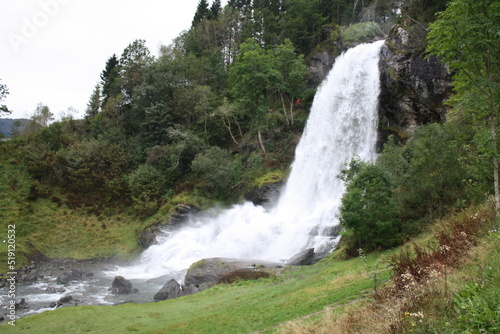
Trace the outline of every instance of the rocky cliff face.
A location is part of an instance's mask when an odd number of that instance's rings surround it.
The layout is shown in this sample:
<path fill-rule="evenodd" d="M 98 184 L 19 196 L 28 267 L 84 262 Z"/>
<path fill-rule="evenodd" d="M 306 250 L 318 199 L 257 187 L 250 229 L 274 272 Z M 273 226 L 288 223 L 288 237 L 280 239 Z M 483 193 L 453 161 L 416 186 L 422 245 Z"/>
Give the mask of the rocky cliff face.
<path fill-rule="evenodd" d="M 390 31 L 382 50 L 380 64 L 381 80 L 379 138 L 379 147 L 383 144 L 391 134 L 400 139 L 404 139 L 420 126 L 427 123 L 444 121 L 449 108 L 445 104 L 452 91 L 451 76 L 447 67 L 434 57 L 426 57 L 425 50 L 425 41 L 426 35 L 425 31 L 421 26 L 403 27 L 395 24 Z"/>

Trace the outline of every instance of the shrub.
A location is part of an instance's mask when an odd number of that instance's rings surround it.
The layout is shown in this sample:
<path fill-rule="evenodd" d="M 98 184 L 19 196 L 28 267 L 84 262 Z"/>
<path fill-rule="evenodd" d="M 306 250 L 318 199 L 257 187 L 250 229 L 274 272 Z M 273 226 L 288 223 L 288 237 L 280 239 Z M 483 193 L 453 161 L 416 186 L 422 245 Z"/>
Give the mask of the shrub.
<path fill-rule="evenodd" d="M 123 193 L 123 176 L 127 169 L 128 165 L 126 157 L 126 153 L 122 146 L 115 144 L 111 144 L 104 141 L 90 140 L 73 144 L 69 149 L 66 156 L 67 162 L 67 168 L 65 169 L 66 179 L 66 188 L 76 194 L 87 197 L 88 195 L 101 197 L 106 195 L 108 200 L 110 194 L 118 194 Z"/>
<path fill-rule="evenodd" d="M 233 170 L 231 159 L 228 152 L 216 146 L 214 146 L 201 153 L 197 154 L 192 163 L 192 169 L 205 183 L 208 191 L 215 194 L 220 195 L 227 191 L 228 186 L 231 182 Z"/>
<path fill-rule="evenodd" d="M 393 196 L 393 189 L 388 174 L 377 165 L 367 164 L 353 160 L 349 169 L 342 172 L 342 176 L 347 183 L 346 192 L 343 197 L 340 209 L 340 224 L 345 229 L 343 236 L 349 252 L 358 249 L 373 250 L 379 248 L 389 248 L 399 243 L 400 222 L 396 205 Z"/>
<path fill-rule="evenodd" d="M 380 27 L 377 23 L 371 22 L 366 22 L 352 25 L 343 32 L 343 36 L 344 42 L 347 46 L 352 47 L 358 44 L 368 42 L 372 39 L 376 37 L 381 37 L 385 36 Z"/>
<path fill-rule="evenodd" d="M 128 176 L 127 181 L 131 196 L 136 206 L 143 206 L 148 207 L 152 205 L 147 203 L 154 202 L 165 193 L 166 183 L 166 176 L 153 166 L 147 165 L 141 165 L 138 169 Z"/>

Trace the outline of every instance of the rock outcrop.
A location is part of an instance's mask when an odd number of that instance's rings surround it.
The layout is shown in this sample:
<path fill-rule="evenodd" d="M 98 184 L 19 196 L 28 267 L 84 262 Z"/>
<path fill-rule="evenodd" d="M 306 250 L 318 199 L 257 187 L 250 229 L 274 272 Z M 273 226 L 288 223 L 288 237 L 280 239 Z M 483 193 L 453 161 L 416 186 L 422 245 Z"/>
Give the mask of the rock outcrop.
<path fill-rule="evenodd" d="M 207 258 L 194 263 L 188 270 L 185 277 L 185 284 L 189 285 L 193 285 L 198 287 L 202 287 L 207 284 L 215 284 L 222 275 L 240 269 L 257 269 L 282 267 L 282 264 L 274 262 L 257 260 L 247 260 L 227 258 Z"/>
<path fill-rule="evenodd" d="M 200 212 L 200 209 L 192 205 L 179 204 L 170 218 L 164 221 L 160 221 L 143 230 L 138 239 L 139 246 L 146 248 L 157 243 L 156 238 L 162 231 L 162 230 L 171 228 L 172 229 L 185 222 L 192 216 Z"/>
<path fill-rule="evenodd" d="M 252 202 L 255 205 L 259 205 L 263 206 L 267 208 L 271 207 L 274 202 L 279 198 L 281 187 L 283 186 L 283 182 L 279 182 L 275 183 L 266 183 L 260 187 L 256 187 L 249 193 L 245 195 L 245 199 Z"/>
<path fill-rule="evenodd" d="M 381 51 L 380 67 L 381 83 L 381 91 L 379 103 L 379 148 L 385 143 L 389 135 L 394 135 L 398 139 L 403 140 L 421 125 L 432 122 L 439 122 L 445 120 L 448 109 L 445 102 L 452 92 L 451 77 L 447 67 L 434 56 L 427 57 L 425 50 L 426 31 L 420 26 L 416 24 L 410 27 L 404 27 L 400 25 L 394 25 L 391 30 Z"/>
<path fill-rule="evenodd" d="M 322 50 L 314 54 L 311 58 L 310 63 L 308 67 L 308 71 L 309 75 L 307 86 L 310 87 L 316 87 L 321 84 L 328 74 L 333 65 L 338 54 L 330 52 L 326 50 Z"/>
<path fill-rule="evenodd" d="M 310 248 L 300 252 L 285 262 L 285 265 L 289 266 L 296 265 L 294 266 L 305 265 L 311 265 L 315 261 L 316 255 L 314 251 L 314 248 Z"/>

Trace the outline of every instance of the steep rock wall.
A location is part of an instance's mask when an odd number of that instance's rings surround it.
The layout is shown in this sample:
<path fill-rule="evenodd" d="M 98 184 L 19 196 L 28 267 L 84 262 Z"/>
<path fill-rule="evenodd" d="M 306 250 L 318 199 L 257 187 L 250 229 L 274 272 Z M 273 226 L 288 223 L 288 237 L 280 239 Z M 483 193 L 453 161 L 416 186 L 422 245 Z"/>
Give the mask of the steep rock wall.
<path fill-rule="evenodd" d="M 379 147 L 386 142 L 388 136 L 392 134 L 398 139 L 403 140 L 421 125 L 433 122 L 441 122 L 445 120 L 448 108 L 445 103 L 452 91 L 451 80 L 451 75 L 447 67 L 434 56 L 426 57 L 425 50 L 426 31 L 420 26 L 405 27 L 398 25 L 394 25 L 391 30 L 381 51 L 380 67 L 381 81 L 381 90 L 379 106 L 380 113 L 379 136 Z"/>

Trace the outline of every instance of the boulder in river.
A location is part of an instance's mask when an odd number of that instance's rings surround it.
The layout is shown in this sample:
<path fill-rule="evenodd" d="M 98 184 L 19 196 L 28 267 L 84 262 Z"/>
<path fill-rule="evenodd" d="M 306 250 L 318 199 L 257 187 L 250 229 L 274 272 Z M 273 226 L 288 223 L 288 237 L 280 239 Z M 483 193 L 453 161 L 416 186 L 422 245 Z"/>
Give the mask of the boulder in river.
<path fill-rule="evenodd" d="M 135 288 L 134 288 L 131 282 L 123 277 L 124 276 L 116 276 L 113 281 L 110 289 L 113 294 L 125 294 L 136 293 L 139 291 Z"/>
<path fill-rule="evenodd" d="M 73 299 L 72 295 L 68 295 L 61 297 L 57 302 L 57 304 L 61 305 L 62 304 L 66 304 L 73 300 Z"/>
<path fill-rule="evenodd" d="M 193 285 L 182 285 L 178 283 L 175 279 L 171 279 L 163 286 L 161 290 L 157 291 L 159 292 L 154 295 L 154 301 L 158 301 L 177 298 L 183 296 L 193 294 L 200 291 L 197 287 Z"/>
<path fill-rule="evenodd" d="M 57 277 L 57 283 L 62 284 L 66 284 L 70 282 L 71 281 L 81 280 L 83 274 L 81 270 L 79 269 L 71 269 L 70 271 L 62 273 L 62 274 Z"/>

